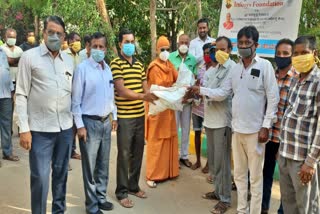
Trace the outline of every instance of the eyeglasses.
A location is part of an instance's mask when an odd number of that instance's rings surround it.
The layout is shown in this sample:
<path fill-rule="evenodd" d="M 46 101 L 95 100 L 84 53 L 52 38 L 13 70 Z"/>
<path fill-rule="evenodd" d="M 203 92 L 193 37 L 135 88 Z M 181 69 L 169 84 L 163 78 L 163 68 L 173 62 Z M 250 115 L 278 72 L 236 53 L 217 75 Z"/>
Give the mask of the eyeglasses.
<path fill-rule="evenodd" d="M 169 47 L 168 49 L 162 48 L 160 50 L 161 52 L 168 51 L 169 52 L 170 51 Z"/>
<path fill-rule="evenodd" d="M 65 34 L 60 32 L 56 32 L 52 30 L 47 30 L 47 32 L 46 32 L 49 36 L 53 36 L 55 34 L 60 38 L 64 37 Z"/>

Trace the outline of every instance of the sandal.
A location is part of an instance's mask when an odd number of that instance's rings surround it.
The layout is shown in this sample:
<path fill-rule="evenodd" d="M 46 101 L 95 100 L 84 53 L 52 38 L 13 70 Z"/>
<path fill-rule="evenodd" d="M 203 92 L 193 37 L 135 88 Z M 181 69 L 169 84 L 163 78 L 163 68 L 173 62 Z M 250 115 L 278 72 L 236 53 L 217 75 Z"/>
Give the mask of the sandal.
<path fill-rule="evenodd" d="M 187 159 L 180 159 L 180 162 L 185 166 L 189 168 L 191 167 L 192 163 Z"/>
<path fill-rule="evenodd" d="M 119 201 L 120 205 L 121 205 L 126 208 L 132 208 L 134 205 L 133 201 L 128 198 L 123 198 L 125 199 L 122 199 Z"/>
<path fill-rule="evenodd" d="M 4 161 L 5 160 L 12 161 L 16 162 L 20 160 L 18 156 L 11 155 L 9 156 L 3 156 Z"/>
<path fill-rule="evenodd" d="M 136 197 L 144 199 L 148 197 L 147 196 L 146 192 L 142 191 L 144 190 L 140 190 L 137 192 L 129 192 L 127 193 L 135 196 L 136 196 Z"/>
<path fill-rule="evenodd" d="M 223 202 L 219 201 L 221 202 L 218 202 L 210 212 L 214 214 L 223 214 L 227 211 L 230 206 L 230 204 Z"/>
<path fill-rule="evenodd" d="M 152 188 L 156 188 L 157 185 L 155 181 L 153 181 L 147 180 L 146 182 L 149 187 Z"/>
<path fill-rule="evenodd" d="M 209 170 L 208 166 L 206 166 L 202 169 L 202 173 L 206 174 L 210 171 Z"/>
<path fill-rule="evenodd" d="M 196 163 L 192 165 L 191 168 L 193 170 L 195 170 L 201 167 L 201 163 Z"/>
<path fill-rule="evenodd" d="M 203 195 L 202 194 L 202 198 L 210 200 L 219 200 L 221 199 L 217 196 L 216 195 L 214 191 L 213 192 L 209 192 Z"/>
<path fill-rule="evenodd" d="M 214 180 L 213 182 L 213 179 L 211 175 L 207 177 L 206 180 L 209 184 L 213 184 Z"/>
<path fill-rule="evenodd" d="M 74 152 L 71 157 L 73 159 L 81 160 L 81 155 L 75 152 Z"/>

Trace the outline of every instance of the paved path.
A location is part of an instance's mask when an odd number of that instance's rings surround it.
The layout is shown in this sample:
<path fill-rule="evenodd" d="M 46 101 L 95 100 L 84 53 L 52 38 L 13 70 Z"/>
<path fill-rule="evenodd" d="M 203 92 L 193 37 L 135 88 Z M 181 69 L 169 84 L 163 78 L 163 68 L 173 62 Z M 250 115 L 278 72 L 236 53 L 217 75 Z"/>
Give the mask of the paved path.
<path fill-rule="evenodd" d="M 110 161 L 110 179 L 108 187 L 108 192 L 109 200 L 114 203 L 115 207 L 113 211 L 104 213 L 131 214 L 203 214 L 208 213 L 215 203 L 201 198 L 201 195 L 213 189 L 212 186 L 205 181 L 205 175 L 199 170 L 193 171 L 187 168 L 182 167 L 179 178 L 159 184 L 156 189 L 149 189 L 144 182 L 145 166 L 143 166 L 140 182 L 141 188 L 147 191 L 148 195 L 148 199 L 140 199 L 131 197 L 135 203 L 135 207 L 131 209 L 127 209 L 123 208 L 118 204 L 114 194 L 116 175 L 116 146 L 114 133 L 112 139 L 112 145 Z M 28 162 L 28 153 L 18 146 L 18 139 L 16 135 L 14 137 L 14 153 L 20 155 L 21 162 L 14 163 L 2 160 L 2 168 L 0 168 L 0 214 L 26 214 L 30 213 L 29 169 Z M 67 189 L 67 214 L 85 214 L 83 186 L 80 161 L 76 160 L 71 160 L 71 164 L 73 169 L 69 174 Z M 279 184 L 275 183 L 272 196 L 272 208 L 270 214 L 276 213 L 276 209 L 279 205 Z M 236 192 L 232 192 L 232 209 L 226 213 L 231 214 L 236 213 Z M 51 191 L 48 198 L 48 206 L 47 210 L 51 211 Z M 194 155 L 189 158 L 194 161 Z"/>

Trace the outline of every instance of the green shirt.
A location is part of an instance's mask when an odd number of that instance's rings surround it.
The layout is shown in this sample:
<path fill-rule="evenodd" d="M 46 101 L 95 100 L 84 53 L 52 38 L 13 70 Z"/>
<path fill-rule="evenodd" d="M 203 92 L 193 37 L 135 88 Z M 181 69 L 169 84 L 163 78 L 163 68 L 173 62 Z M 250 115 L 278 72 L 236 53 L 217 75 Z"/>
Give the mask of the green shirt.
<path fill-rule="evenodd" d="M 197 63 L 196 58 L 192 55 L 188 53 L 184 61 L 184 63 L 190 70 L 194 75 L 197 75 L 197 66 L 196 68 Z M 177 71 L 182 61 L 182 59 L 180 55 L 179 54 L 178 49 L 177 51 L 170 53 L 169 58 L 170 62 L 174 65 Z"/>

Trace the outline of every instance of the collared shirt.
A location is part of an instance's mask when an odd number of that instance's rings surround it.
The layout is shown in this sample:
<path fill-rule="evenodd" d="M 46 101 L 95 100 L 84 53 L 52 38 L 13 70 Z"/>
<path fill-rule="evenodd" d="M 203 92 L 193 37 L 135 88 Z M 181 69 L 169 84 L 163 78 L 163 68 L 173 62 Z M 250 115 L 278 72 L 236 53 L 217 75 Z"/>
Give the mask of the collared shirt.
<path fill-rule="evenodd" d="M 79 61 L 80 63 L 84 61 L 86 59 L 88 59 L 87 50 L 85 47 L 84 49 L 82 49 L 79 53 Z"/>
<path fill-rule="evenodd" d="M 295 81 L 297 75 L 295 71 L 291 68 L 284 77 L 280 79 L 277 72 L 276 71 L 276 76 L 279 89 L 280 99 L 279 103 L 278 104 L 277 118 L 277 122 L 273 124 L 272 130 L 271 128 L 270 130 L 270 141 L 277 143 L 281 142 L 280 141 L 279 138 L 281 122 L 285 111 L 288 105 L 288 93 L 291 85 L 293 81 Z"/>
<path fill-rule="evenodd" d="M 298 161 L 304 161 L 309 166 L 314 167 L 319 162 L 320 156 L 320 69 L 315 65 L 313 69 L 303 81 L 295 81 L 289 91 L 288 99 L 289 105 L 285 112 L 281 123 L 280 138 L 280 155 L 286 158 Z"/>
<path fill-rule="evenodd" d="M 233 93 L 232 104 L 232 126 L 233 130 L 239 133 L 248 134 L 257 133 L 262 127 L 271 128 L 273 123 L 277 121 L 276 113 L 279 100 L 279 92 L 273 68 L 270 62 L 257 56 L 255 56 L 250 65 L 246 69 L 244 66 L 242 60 L 232 68 L 226 80 L 220 88 L 205 90 L 202 86 L 200 89 L 200 93 L 217 101 L 221 101 L 223 100 Z"/>
<path fill-rule="evenodd" d="M 10 77 L 9 65 L 7 59 L 7 57 L 4 51 L 0 48 L 0 98 L 11 98 L 11 91 L 15 90 L 14 89 L 14 87 Z"/>
<path fill-rule="evenodd" d="M 68 55 L 72 57 L 75 69 L 78 65 L 79 65 L 81 61 L 80 60 L 79 53 L 76 53 L 75 55 L 71 52 L 70 48 L 67 48 L 67 49 L 62 52 L 64 52 L 68 54 Z"/>
<path fill-rule="evenodd" d="M 33 44 L 34 45 L 27 43 L 29 42 L 25 42 L 19 46 L 23 51 L 26 51 L 30 49 L 38 46 L 38 44 L 37 43 Z"/>
<path fill-rule="evenodd" d="M 125 59 L 120 55 L 120 56 L 111 61 L 110 65 L 112 72 L 114 80 L 115 81 L 118 79 L 124 79 L 124 86 L 129 89 L 137 93 L 144 93 L 143 86 L 143 81 L 146 81 L 146 74 L 143 66 L 141 62 L 134 58 L 131 64 Z M 144 104 L 143 100 L 130 100 L 119 96 L 117 92 L 115 92 L 115 97 L 117 108 L 117 114 L 118 118 L 136 118 L 141 117 L 145 115 Z"/>
<path fill-rule="evenodd" d="M 215 41 L 215 39 L 208 36 L 207 37 L 205 41 L 204 41 L 198 37 L 192 40 L 191 40 L 189 48 L 189 53 L 193 55 L 196 59 L 198 65 L 200 65 L 204 63 L 203 56 L 203 48 L 204 44 L 209 43 L 211 43 Z"/>
<path fill-rule="evenodd" d="M 23 51 L 20 47 L 16 46 L 14 47 L 13 51 L 11 50 L 9 46 L 5 43 L 5 44 L 1 46 L 1 47 L 9 58 L 20 58 L 23 52 Z M 10 73 L 11 79 L 14 83 L 16 80 L 16 76 L 18 71 L 18 67 L 14 67 L 10 66 Z"/>
<path fill-rule="evenodd" d="M 173 64 L 177 71 L 178 69 L 179 71 L 179 67 L 183 60 L 184 63 L 193 74 L 196 75 L 197 73 L 196 65 L 197 63 L 195 57 L 189 53 L 187 55 L 185 59 L 183 59 L 180 55 L 178 50 L 171 53 L 170 52 L 169 59 L 172 64 Z"/>
<path fill-rule="evenodd" d="M 104 61 L 104 70 L 101 65 L 102 64 L 96 63 L 90 56 L 90 58 L 81 63 L 77 68 L 74 75 L 72 89 L 72 112 L 74 116 L 75 123 L 78 128 L 84 127 L 82 115 L 90 115 L 99 116 L 103 117 L 109 115 L 112 111 L 113 115 L 113 120 L 117 120 L 117 116 L 116 109 L 114 102 L 114 87 L 113 82 L 112 73 L 108 65 Z"/>
<path fill-rule="evenodd" d="M 29 50 L 22 55 L 19 64 L 19 71 L 17 76 L 16 97 L 16 111 L 18 119 L 18 125 L 20 128 L 20 133 L 29 131 L 50 132 L 59 132 L 71 128 L 73 124 L 73 119 L 71 111 L 71 90 L 72 78 L 74 67 L 72 58 L 65 53 L 61 51 L 54 59 L 45 44 L 41 44 L 40 46 Z"/>
<path fill-rule="evenodd" d="M 204 120 L 204 126 L 208 128 L 216 128 L 231 127 L 231 122 L 232 118 L 231 111 L 231 94 L 227 98 L 222 101 L 215 101 L 209 98 L 210 97 L 205 97 L 204 106 L 205 115 Z M 204 87 L 202 91 L 218 88 L 222 85 L 223 82 L 227 79 L 228 75 L 232 69 L 236 64 L 235 62 L 229 59 L 222 65 L 217 65 L 216 67 L 212 67 L 206 71 L 204 79 Z"/>
<path fill-rule="evenodd" d="M 204 105 L 203 98 L 202 100 L 200 96 L 199 99 L 194 101 L 192 108 L 192 113 L 203 118 L 204 118 Z M 205 72 L 207 71 L 206 66 L 204 63 L 200 68 L 197 75 L 197 80 L 199 80 L 200 86 L 204 86 L 204 80 Z"/>

